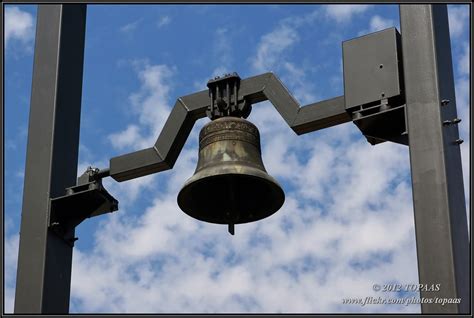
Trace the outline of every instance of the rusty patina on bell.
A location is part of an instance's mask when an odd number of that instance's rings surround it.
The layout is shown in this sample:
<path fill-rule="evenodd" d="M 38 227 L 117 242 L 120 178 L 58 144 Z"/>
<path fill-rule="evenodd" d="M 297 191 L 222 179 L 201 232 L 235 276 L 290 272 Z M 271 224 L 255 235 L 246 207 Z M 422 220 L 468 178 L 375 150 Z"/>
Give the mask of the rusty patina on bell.
<path fill-rule="evenodd" d="M 245 119 L 234 117 L 223 117 L 214 120 L 203 127 L 199 137 L 199 155 L 197 167 L 195 173 L 185 184 L 178 195 L 178 204 L 185 213 L 199 220 L 214 223 L 229 224 L 229 230 L 233 235 L 233 224 L 245 223 L 259 220 L 271 215 L 280 209 L 284 202 L 285 196 L 281 187 L 274 178 L 267 174 L 261 158 L 260 136 L 257 127 Z"/>

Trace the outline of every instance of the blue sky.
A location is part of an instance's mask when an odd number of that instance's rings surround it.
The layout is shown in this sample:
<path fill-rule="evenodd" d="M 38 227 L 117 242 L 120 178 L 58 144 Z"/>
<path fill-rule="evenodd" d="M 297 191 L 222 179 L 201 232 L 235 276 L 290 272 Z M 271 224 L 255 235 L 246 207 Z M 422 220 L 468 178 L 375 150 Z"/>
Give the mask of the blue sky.
<path fill-rule="evenodd" d="M 408 297 L 400 294 L 382 295 L 372 290 L 372 284 L 397 283 L 418 284 L 408 148 L 388 142 L 371 147 L 352 122 L 298 137 L 267 101 L 254 106 L 249 119 L 260 129 L 264 163 L 269 173 L 281 183 L 286 193 L 286 202 L 279 212 L 259 222 L 236 226 L 236 236 L 230 236 L 225 227 L 196 221 L 179 210 L 175 197 L 186 179 L 193 174 L 197 160 L 197 136 L 206 119 L 197 122 L 173 170 L 121 183 L 105 179 L 106 188 L 121 202 L 119 212 L 86 220 L 77 229 L 78 240 L 74 250 L 71 296 L 71 313 L 231 312 L 345 313 L 350 312 L 421 312 L 418 305 L 343 305 L 341 299 L 351 297 Z M 301 104 L 343 95 L 341 41 L 393 26 L 399 28 L 398 5 L 88 5 L 78 175 L 90 165 L 104 169 L 111 157 L 152 146 L 177 97 L 205 89 L 207 81 L 214 76 L 235 71 L 243 78 L 270 71 L 277 74 Z M 12 312 L 14 292 L 24 170 L 36 16 L 36 5 L 7 5 L 5 14 L 5 181 L 5 275 L 5 312 Z M 462 121 L 460 128 L 465 190 L 469 201 L 469 6 L 449 5 L 449 13 L 458 113 Z"/>

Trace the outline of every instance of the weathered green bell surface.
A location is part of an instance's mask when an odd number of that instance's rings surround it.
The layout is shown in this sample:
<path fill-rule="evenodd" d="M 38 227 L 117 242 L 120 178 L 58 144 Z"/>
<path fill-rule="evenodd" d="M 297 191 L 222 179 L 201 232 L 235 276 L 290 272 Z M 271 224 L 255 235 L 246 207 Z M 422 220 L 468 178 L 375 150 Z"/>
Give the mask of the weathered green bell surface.
<path fill-rule="evenodd" d="M 280 209 L 284 202 L 285 198 L 284 192 L 276 180 L 267 174 L 261 158 L 260 136 L 256 126 L 244 119 L 233 117 L 222 117 L 209 123 L 202 128 L 199 138 L 199 155 L 197 167 L 195 173 L 185 184 L 178 195 L 178 205 L 187 214 L 202 221 L 223 224 L 229 224 L 229 231 L 233 232 L 233 224 L 245 223 L 259 220 L 271 215 Z"/>

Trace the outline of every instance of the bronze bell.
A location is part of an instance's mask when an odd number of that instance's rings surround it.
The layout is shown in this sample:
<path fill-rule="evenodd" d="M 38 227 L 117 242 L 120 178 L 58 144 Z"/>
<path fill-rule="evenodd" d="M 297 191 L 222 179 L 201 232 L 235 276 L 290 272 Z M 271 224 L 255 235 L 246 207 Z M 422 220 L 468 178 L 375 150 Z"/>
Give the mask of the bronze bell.
<path fill-rule="evenodd" d="M 283 190 L 276 180 L 267 174 L 261 158 L 260 136 L 257 127 L 245 119 L 234 117 L 223 117 L 214 120 L 204 126 L 199 134 L 199 156 L 196 170 L 194 174 L 184 185 L 178 195 L 178 205 L 187 214 L 202 221 L 223 224 L 229 224 L 229 232 L 233 233 L 233 224 L 252 222 L 269 216 L 279 210 L 284 203 L 285 197 Z"/>

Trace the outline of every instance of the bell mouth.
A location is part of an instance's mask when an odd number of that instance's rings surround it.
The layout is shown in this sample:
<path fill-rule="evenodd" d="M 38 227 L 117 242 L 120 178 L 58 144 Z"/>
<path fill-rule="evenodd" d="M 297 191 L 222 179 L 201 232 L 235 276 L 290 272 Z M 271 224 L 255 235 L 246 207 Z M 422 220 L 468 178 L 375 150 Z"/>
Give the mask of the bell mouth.
<path fill-rule="evenodd" d="M 226 170 L 223 166 L 220 172 L 214 171 L 212 175 L 207 175 L 205 170 L 197 173 L 187 181 L 179 193 L 177 199 L 179 207 L 188 215 L 202 221 L 220 224 L 238 224 L 256 221 L 267 217 L 278 211 L 285 201 L 284 192 L 275 179 L 258 169 L 250 167 L 244 167 L 245 171 L 239 171 L 235 165 L 229 165 Z"/>

